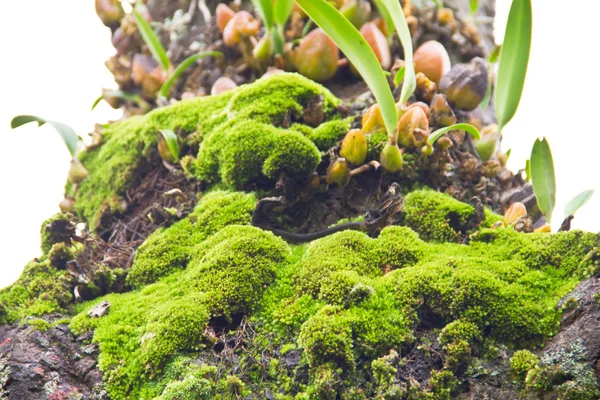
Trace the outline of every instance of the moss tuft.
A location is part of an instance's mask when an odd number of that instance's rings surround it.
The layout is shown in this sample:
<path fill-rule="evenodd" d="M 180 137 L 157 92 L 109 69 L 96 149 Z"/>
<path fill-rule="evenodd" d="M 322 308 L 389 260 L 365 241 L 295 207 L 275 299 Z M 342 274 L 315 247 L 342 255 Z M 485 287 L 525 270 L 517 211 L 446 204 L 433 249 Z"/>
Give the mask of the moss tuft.
<path fill-rule="evenodd" d="M 189 217 L 167 228 L 156 230 L 139 248 L 127 278 L 128 284 L 134 287 L 140 287 L 153 282 L 179 269 L 184 269 L 191 257 L 191 253 L 194 246 L 200 243 L 212 234 L 229 225 L 236 225 L 249 224 L 256 200 L 252 194 L 234 193 L 219 191 L 213 191 L 203 197 Z"/>
<path fill-rule="evenodd" d="M 513 354 L 510 360 L 510 367 L 511 371 L 516 378 L 523 383 L 528 372 L 539 364 L 539 358 L 528 350 L 519 350 Z"/>
<path fill-rule="evenodd" d="M 99 361 L 110 396 L 115 399 L 138 398 L 142 390 L 153 392 L 152 397 L 159 395 L 166 383 L 156 384 L 151 377 L 161 373 L 174 355 L 200 349 L 206 339 L 204 335 L 209 319 L 231 322 L 234 316 L 238 318 L 252 311 L 257 305 L 265 288 L 273 279 L 276 265 L 284 261 L 289 254 L 288 246 L 280 239 L 271 234 L 250 226 L 230 225 L 209 238 L 206 245 L 201 244 L 189 262 L 187 269 L 170 275 L 159 282 L 145 286 L 141 291 L 121 295 L 113 294 L 105 297 L 111 304 L 110 312 L 101 318 L 91 320 L 84 311 L 73 319 L 69 327 L 79 334 L 95 328 L 94 340 L 100 344 L 101 353 Z M 98 300 L 84 308 L 91 308 Z"/>
<path fill-rule="evenodd" d="M 418 190 L 412 192 L 405 197 L 405 224 L 418 233 L 423 240 L 444 242 L 451 241 L 458 242 L 460 239 L 460 234 L 464 232 L 468 221 L 474 212 L 473 207 L 457 200 L 448 195 L 428 190 Z"/>

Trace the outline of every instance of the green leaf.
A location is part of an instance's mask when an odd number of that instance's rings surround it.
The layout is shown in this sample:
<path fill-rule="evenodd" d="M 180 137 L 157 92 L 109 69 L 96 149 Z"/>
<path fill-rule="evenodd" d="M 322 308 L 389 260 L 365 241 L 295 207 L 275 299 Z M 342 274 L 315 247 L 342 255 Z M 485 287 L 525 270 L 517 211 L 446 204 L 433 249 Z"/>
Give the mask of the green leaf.
<path fill-rule="evenodd" d="M 576 196 L 566 205 L 564 210 L 565 218 L 574 215 L 577 210 L 587 203 L 592 196 L 594 192 L 593 188 L 592 190 L 587 190 L 581 193 Z"/>
<path fill-rule="evenodd" d="M 428 138 L 427 143 L 431 145 L 440 137 L 445 133 L 450 131 L 459 130 L 463 130 L 471 135 L 474 139 L 480 139 L 480 133 L 477 128 L 472 125 L 465 123 L 460 123 L 439 129 L 431 133 Z"/>
<path fill-rule="evenodd" d="M 485 111 L 490 102 L 493 89 L 493 83 L 494 85 L 493 78 L 493 74 L 489 74 L 488 84 L 485 95 L 480 105 L 481 105 L 482 110 Z"/>
<path fill-rule="evenodd" d="M 393 135 L 396 129 L 398 118 L 395 103 L 389 85 L 378 60 L 370 46 L 355 27 L 334 7 L 325 0 L 297 0 L 297 2 L 316 24 L 320 26 L 332 39 L 358 71 L 373 93 L 378 103 L 389 135 Z"/>
<path fill-rule="evenodd" d="M 394 78 L 394 84 L 395 86 L 399 86 L 403 81 L 405 76 L 405 72 L 406 70 L 405 66 L 402 66 L 397 72 Z"/>
<path fill-rule="evenodd" d="M 11 121 L 11 128 L 14 129 L 31 122 L 37 122 L 39 127 L 47 123 L 53 126 L 60 135 L 68 149 L 72 157 L 75 157 L 78 142 L 80 138 L 72 128 L 62 123 L 56 121 L 48 120 L 36 116 L 28 115 L 20 115 L 15 117 Z"/>
<path fill-rule="evenodd" d="M 387 27 L 388 31 L 388 38 L 391 38 L 393 36 L 394 28 L 393 30 L 394 23 L 391 15 L 389 11 L 383 2 L 383 0 L 374 0 L 375 5 L 381 17 L 384 21 Z"/>
<path fill-rule="evenodd" d="M 412 40 L 407 22 L 399 1 L 395 0 L 382 0 L 387 8 L 390 14 L 404 50 L 405 58 L 405 64 L 406 70 L 400 97 L 399 101 L 401 104 L 405 104 L 413 93 L 416 88 L 416 81 L 413 60 L 413 51 Z"/>
<path fill-rule="evenodd" d="M 477 0 L 469 0 L 470 11 L 471 15 L 473 15 L 477 13 L 479 6 L 479 1 Z"/>
<path fill-rule="evenodd" d="M 546 218 L 548 222 L 551 222 L 552 213 L 555 206 L 556 190 L 555 173 L 552 155 L 547 138 L 540 140 L 536 140 L 533 146 L 531 154 L 530 163 L 531 180 L 536 198 L 540 209 Z"/>
<path fill-rule="evenodd" d="M 177 137 L 175 133 L 172 130 L 164 129 L 159 131 L 165 140 L 172 156 L 175 162 L 179 161 L 180 150 Z"/>
<path fill-rule="evenodd" d="M 520 101 L 526 76 L 531 44 L 532 28 L 532 15 L 531 0 L 513 0 L 509 14 L 503 46 L 500 58 L 495 97 L 496 114 L 500 131 L 514 117 Z"/>
<path fill-rule="evenodd" d="M 93 111 L 102 100 L 106 100 L 108 98 L 121 98 L 125 100 L 133 102 L 140 105 L 142 100 L 139 95 L 119 90 L 114 90 L 110 91 L 107 91 L 100 95 L 94 102 L 91 109 Z"/>
<path fill-rule="evenodd" d="M 150 25 L 135 8 L 133 11 L 140 34 L 155 59 L 161 66 L 165 72 L 169 72 L 171 68 L 171 64 L 165 50 L 156 34 Z"/>
<path fill-rule="evenodd" d="M 206 57 L 221 57 L 223 53 L 215 51 L 208 51 L 202 52 L 190 56 L 180 63 L 177 67 L 165 81 L 162 86 L 158 94 L 163 97 L 167 97 L 171 88 L 174 83 L 182 74 L 186 70 L 200 59 Z"/>
<path fill-rule="evenodd" d="M 264 23 L 267 31 L 270 31 L 274 24 L 274 14 L 273 5 L 271 0 L 252 0 L 252 3 L 259 12 Z"/>
<path fill-rule="evenodd" d="M 493 51 L 490 54 L 488 58 L 488 62 L 491 64 L 491 63 L 495 63 L 498 59 L 501 53 L 502 49 L 502 45 L 501 44 L 495 46 Z"/>
<path fill-rule="evenodd" d="M 530 182 L 531 180 L 531 163 L 529 159 L 527 159 L 525 165 L 526 182 Z"/>
<path fill-rule="evenodd" d="M 294 3 L 294 0 L 275 0 L 274 7 L 274 20 L 278 25 L 283 26 L 285 25 L 292 12 L 293 7 Z"/>

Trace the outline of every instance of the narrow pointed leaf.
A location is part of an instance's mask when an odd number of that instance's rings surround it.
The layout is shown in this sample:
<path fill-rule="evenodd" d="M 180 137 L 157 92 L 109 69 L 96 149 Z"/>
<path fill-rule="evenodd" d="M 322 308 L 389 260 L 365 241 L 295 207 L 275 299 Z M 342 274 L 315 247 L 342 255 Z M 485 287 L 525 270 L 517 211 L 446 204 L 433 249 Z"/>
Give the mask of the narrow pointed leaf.
<path fill-rule="evenodd" d="M 182 74 L 186 70 L 193 65 L 200 59 L 206 57 L 221 57 L 223 53 L 215 51 L 208 51 L 204 52 L 201 52 L 188 57 L 184 61 L 180 63 L 177 67 L 165 81 L 162 86 L 158 94 L 163 97 L 167 97 L 171 88 L 174 83 Z"/>
<path fill-rule="evenodd" d="M 159 131 L 165 140 L 172 156 L 175 162 L 179 161 L 180 148 L 179 147 L 178 140 L 176 135 L 172 130 L 164 129 Z"/>
<path fill-rule="evenodd" d="M 11 121 L 11 128 L 14 129 L 31 122 L 37 122 L 39 127 L 47 123 L 54 127 L 63 140 L 73 158 L 77 151 L 77 145 L 80 138 L 72 128 L 62 123 L 56 121 L 48 120 L 36 116 L 28 115 L 21 115 L 14 117 Z"/>
<path fill-rule="evenodd" d="M 474 139 L 480 139 L 480 133 L 477 128 L 472 125 L 465 123 L 455 124 L 450 126 L 439 129 L 435 131 L 430 134 L 427 141 L 430 146 L 440 137 L 444 134 L 450 131 L 459 130 L 463 130 L 471 135 Z"/>
<path fill-rule="evenodd" d="M 393 30 L 394 23 L 393 21 L 390 13 L 383 1 L 384 0 L 374 0 L 375 5 L 381 17 L 384 21 L 387 27 L 388 31 L 388 36 L 390 39 L 393 35 L 394 29 Z"/>
<path fill-rule="evenodd" d="M 294 0 L 275 0 L 274 6 L 274 20 L 278 25 L 283 26 L 285 25 L 292 12 L 293 7 L 294 3 Z"/>
<path fill-rule="evenodd" d="M 556 191 L 555 173 L 552 155 L 547 138 L 540 140 L 536 140 L 533 147 L 530 160 L 530 166 L 531 180 L 536 198 L 541 211 L 549 222 L 551 222 L 552 213 L 555 207 Z"/>
<path fill-rule="evenodd" d="M 252 0 L 252 3 L 257 10 L 260 14 L 267 31 L 270 31 L 274 24 L 274 16 L 273 5 L 271 0 Z"/>
<path fill-rule="evenodd" d="M 405 76 L 406 69 L 403 65 L 397 72 L 394 78 L 394 82 L 395 86 L 399 86 L 403 81 Z"/>
<path fill-rule="evenodd" d="M 400 97 L 400 103 L 405 104 L 413 93 L 416 88 L 416 80 L 413 59 L 413 50 L 411 34 L 399 1 L 395 0 L 382 0 L 387 8 L 390 14 L 404 50 L 405 56 L 405 67 L 406 69 Z"/>
<path fill-rule="evenodd" d="M 325 0 L 297 0 L 297 2 L 316 24 L 320 26 L 332 39 L 338 46 L 358 71 L 373 93 L 379 105 L 389 135 L 393 135 L 397 124 L 397 114 L 394 100 L 389 85 L 378 60 L 370 46 L 355 27 L 334 7 Z"/>
<path fill-rule="evenodd" d="M 481 105 L 482 110 L 485 111 L 490 102 L 493 89 L 494 82 L 493 81 L 493 74 L 489 74 L 488 84 L 485 95 L 480 105 Z"/>
<path fill-rule="evenodd" d="M 594 192 L 593 188 L 592 190 L 587 190 L 581 193 L 576 196 L 566 205 L 564 210 L 565 218 L 574 215 L 576 211 L 588 202 L 592 196 Z"/>
<path fill-rule="evenodd" d="M 498 123 L 500 131 L 514 116 L 520 101 L 526 76 L 530 52 L 532 31 L 532 15 L 531 0 L 513 0 L 509 14 L 503 46 L 500 58 L 495 95 L 495 104 Z"/>
<path fill-rule="evenodd" d="M 155 59 L 163 69 L 163 70 L 168 72 L 171 68 L 171 64 L 165 50 L 156 34 L 148 22 L 141 15 L 135 8 L 133 11 L 140 34 Z"/>

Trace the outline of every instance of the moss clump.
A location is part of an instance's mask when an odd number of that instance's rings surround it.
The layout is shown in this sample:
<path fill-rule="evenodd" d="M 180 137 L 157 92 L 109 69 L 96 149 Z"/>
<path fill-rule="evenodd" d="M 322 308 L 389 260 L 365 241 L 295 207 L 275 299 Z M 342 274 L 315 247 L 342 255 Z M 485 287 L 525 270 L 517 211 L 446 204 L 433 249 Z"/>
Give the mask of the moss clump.
<path fill-rule="evenodd" d="M 427 190 L 418 190 L 412 192 L 405 197 L 405 224 L 418 233 L 422 239 L 430 241 L 446 242 L 451 241 L 458 242 L 460 239 L 460 234 L 464 232 L 469 218 L 473 215 L 474 211 L 473 207 L 457 200 L 448 195 Z"/>
<path fill-rule="evenodd" d="M 43 254 L 47 254 L 55 244 L 63 242 L 68 243 L 70 238 L 68 229 L 71 224 L 72 215 L 65 213 L 57 213 L 45 221 L 43 223 L 41 227 L 41 249 Z"/>
<path fill-rule="evenodd" d="M 345 119 L 337 119 L 326 122 L 322 124 L 313 130 L 308 132 L 307 136 L 317 147 L 320 151 L 327 151 L 329 148 L 334 146 L 347 134 L 351 127 L 353 118 L 347 118 Z"/>
<path fill-rule="evenodd" d="M 524 382 L 526 376 L 528 372 L 536 366 L 537 366 L 539 362 L 539 358 L 528 350 L 519 350 L 513 354 L 510 360 L 510 368 L 512 373 L 519 381 Z"/>
<path fill-rule="evenodd" d="M 467 322 L 459 320 L 455 320 L 444 327 L 439 336 L 439 340 L 447 354 L 447 358 L 446 360 L 448 368 L 455 368 L 463 362 L 468 360 L 471 354 L 471 344 L 480 333 L 478 326 L 471 322 Z"/>
<path fill-rule="evenodd" d="M 550 235 L 517 233 L 510 229 L 480 229 L 467 244 L 455 243 L 457 232 L 451 225 L 447 213 L 430 215 L 432 224 L 447 233 L 424 242 L 414 230 L 405 226 L 388 227 L 375 239 L 357 231 L 343 231 L 291 249 L 278 238 L 255 227 L 227 223 L 247 224 L 255 202 L 254 196 L 238 193 L 216 192 L 205 196 L 188 218 L 156 234 L 135 260 L 134 268 L 147 269 L 150 280 L 139 279 L 140 291 L 104 297 L 112 304 L 108 315 L 92 320 L 84 312 L 93 304 L 85 305 L 69 325 L 77 334 L 92 330 L 101 350 L 99 363 L 111 398 L 231 398 L 248 395 L 286 399 L 341 398 L 415 398 L 450 399 L 474 357 L 481 357 L 481 342 L 487 341 L 524 347 L 542 342 L 559 328 L 560 311 L 555 308 L 557 301 L 574 288 L 589 267 L 586 255 L 598 247 L 598 236 L 573 232 Z M 431 371 L 428 381 L 403 380 L 404 368 L 402 357 L 393 354 L 407 354 L 415 345 L 415 337 L 432 323 L 443 327 L 439 335 L 445 362 L 443 370 Z M 556 375 L 581 373 L 582 378 L 590 376 L 581 355 L 573 361 L 542 362 L 528 372 L 528 390 L 574 393 L 579 382 L 589 389 L 592 381 L 559 381 Z M 423 190 L 410 200 L 405 223 L 411 214 L 425 220 L 428 214 L 415 208 L 445 202 L 448 212 L 473 211 L 438 193 Z M 236 339 L 246 349 L 231 358 L 215 357 L 210 327 L 225 326 L 231 329 L 222 340 Z M 217 372 L 202 374 L 189 365 L 179 368 L 181 359 L 202 360 L 203 368 L 215 368 Z M 244 328 L 235 329 L 240 318 L 245 318 Z M 154 261 L 166 256 L 162 265 Z M 171 229 L 179 236 L 168 236 Z"/>
<path fill-rule="evenodd" d="M 306 176 L 315 170 L 320 160 L 320 154 L 314 144 L 300 133 L 276 128 L 270 125 L 249 121 L 244 121 L 235 124 L 227 129 L 220 130 L 212 135 L 203 144 L 199 154 L 195 170 L 199 179 L 211 182 L 220 180 L 229 185 L 240 187 L 250 181 L 255 180 L 263 176 L 273 179 L 284 173 L 293 176 Z"/>
<path fill-rule="evenodd" d="M 143 391 L 147 397 L 158 396 L 167 382 L 158 383 L 150 377 L 161 373 L 174 355 L 199 349 L 207 338 L 203 337 L 209 319 L 221 319 L 225 321 L 245 315 L 256 307 L 266 286 L 273 280 L 275 267 L 288 256 L 288 246 L 280 239 L 271 234 L 250 226 L 230 225 L 209 238 L 206 245 L 202 244 L 190 261 L 187 269 L 170 275 L 159 282 L 146 286 L 142 291 L 119 295 L 114 294 L 105 297 L 111 304 L 110 312 L 102 318 L 92 319 L 84 312 L 74 318 L 70 326 L 73 331 L 81 333 L 95 328 L 94 340 L 100 344 L 101 353 L 99 361 L 110 396 L 115 399 L 138 398 Z"/>
<path fill-rule="evenodd" d="M 238 186 L 248 181 L 264 175 L 276 179 L 281 172 L 294 175 L 312 172 L 320 160 L 318 150 L 310 140 L 295 131 L 274 128 L 282 125 L 285 119 L 301 122 L 305 105 L 316 96 L 321 96 L 326 119 L 337 118 L 336 107 L 341 102 L 323 87 L 297 74 L 279 74 L 219 95 L 183 101 L 171 106 L 157 109 L 144 116 L 133 117 L 105 127 L 103 131 L 104 145 L 82 153 L 80 158 L 89 172 L 89 177 L 80 184 L 76 194 L 68 184 L 67 192 L 75 196 L 75 212 L 87 221 L 92 229 L 101 224 L 104 213 L 118 213 L 124 211 L 125 204 L 121 195 L 140 180 L 152 162 L 161 162 L 155 148 L 159 129 L 169 129 L 175 131 L 184 145 L 193 145 L 204 142 L 200 154 L 201 161 L 192 163 L 189 157 L 184 158 L 187 172 L 201 179 L 214 182 L 222 178 L 227 183 Z M 326 126 L 321 130 L 334 129 Z"/>
<path fill-rule="evenodd" d="M 213 191 L 202 198 L 188 218 L 176 223 L 170 227 L 157 230 L 139 247 L 133 264 L 127 278 L 127 283 L 134 287 L 141 287 L 186 266 L 192 256 L 192 249 L 212 234 L 229 225 L 238 225 L 249 224 L 256 200 L 252 194 L 234 193 L 219 191 Z"/>
<path fill-rule="evenodd" d="M 65 271 L 61 271 L 51 266 L 47 258 L 42 260 L 34 260 L 27 264 L 18 280 L 12 285 L 0 291 L 0 324 L 11 323 L 29 316 L 40 316 L 54 312 L 62 311 L 70 306 L 72 297 L 70 287 L 70 277 Z"/>
<path fill-rule="evenodd" d="M 53 245 L 48 253 L 48 258 L 50 265 L 59 270 L 65 270 L 67 262 L 72 260 L 76 257 L 72 247 L 62 241 Z"/>

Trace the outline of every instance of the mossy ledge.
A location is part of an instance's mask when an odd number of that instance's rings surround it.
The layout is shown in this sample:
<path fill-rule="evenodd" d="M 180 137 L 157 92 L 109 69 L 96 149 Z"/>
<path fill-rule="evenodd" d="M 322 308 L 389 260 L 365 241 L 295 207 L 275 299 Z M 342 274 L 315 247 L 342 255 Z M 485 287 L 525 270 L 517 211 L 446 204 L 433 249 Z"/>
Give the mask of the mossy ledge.
<path fill-rule="evenodd" d="M 299 76 L 290 73 L 271 77 L 218 96 L 181 102 L 104 128 L 104 145 L 81 155 L 91 175 L 77 188 L 75 214 L 96 228 L 104 214 L 123 211 L 123 195 L 158 158 L 155 147 L 158 128 L 176 130 L 186 155 L 180 163 L 190 178 L 209 183 L 191 212 L 171 225 L 157 230 L 138 248 L 129 271 L 104 271 L 103 281 L 125 280 L 132 291 L 112 294 L 75 306 L 71 293 L 73 282 L 66 263 L 82 249 L 64 237 L 54 235 L 51 227 L 71 224 L 72 216 L 60 213 L 42 226 L 42 257 L 31 262 L 15 285 L 0 291 L 0 323 L 26 323 L 39 330 L 55 329 L 54 315 L 69 316 L 72 334 L 90 338 L 99 348 L 98 364 L 110 399 L 235 399 L 239 398 L 310 399 L 450 399 L 463 392 L 473 376 L 504 376 L 502 383 L 528 395 L 559 393 L 566 399 L 597 399 L 600 386 L 586 358 L 585 344 L 574 342 L 572 349 L 541 356 L 533 354 L 559 330 L 562 309 L 556 305 L 584 279 L 598 274 L 599 235 L 576 231 L 551 234 L 515 232 L 512 228 L 489 228 L 502 218 L 486 210 L 484 222 L 476 227 L 473 223 L 474 207 L 432 190 L 415 190 L 405 195 L 405 207 L 398 225 L 388 226 L 375 238 L 358 231 L 342 231 L 307 244 L 293 246 L 265 230 L 249 225 L 260 194 L 250 190 L 256 182 L 276 180 L 279 174 L 302 178 L 315 171 L 325 150 L 336 143 L 352 122 L 337 113 L 338 100 L 322 87 Z M 322 102 L 323 122 L 316 127 L 303 123 L 306 105 L 316 97 Z M 111 304 L 107 314 L 91 319 L 87 312 L 103 300 Z M 426 354 L 420 371 L 411 367 L 415 354 Z"/>
<path fill-rule="evenodd" d="M 174 105 L 154 110 L 147 115 L 132 117 L 105 127 L 102 132 L 104 142 L 101 146 L 82 153 L 80 157 L 90 175 L 76 190 L 68 183 L 66 190 L 75 197 L 75 212 L 94 228 L 101 224 L 103 215 L 126 212 L 127 205 L 123 197 L 126 191 L 140 182 L 151 165 L 161 162 L 155 147 L 160 129 L 170 129 L 177 134 L 182 144 L 183 159 L 181 164 L 190 176 L 210 183 L 220 181 L 237 188 L 261 178 L 277 179 L 281 173 L 303 177 L 314 171 L 321 160 L 319 150 L 325 150 L 343 136 L 350 127 L 350 119 L 342 119 L 336 108 L 341 102 L 325 88 L 297 74 L 288 73 L 271 76 L 219 95 L 182 101 Z M 305 108 L 316 99 L 321 107 L 323 124 L 314 127 L 304 123 Z M 197 159 L 192 151 L 200 146 Z"/>
<path fill-rule="evenodd" d="M 376 239 L 355 231 L 341 232 L 303 246 L 290 246 L 270 233 L 247 225 L 254 196 L 245 193 L 217 191 L 204 196 L 190 217 L 167 229 L 157 231 L 139 251 L 129 277 L 139 289 L 130 293 L 105 296 L 112 306 L 107 316 L 92 320 L 85 312 L 99 301 L 83 305 L 69 327 L 77 334 L 94 331 L 93 340 L 100 345 L 100 364 L 109 393 L 113 399 L 138 398 L 234 398 L 252 394 L 260 398 L 269 394 L 281 399 L 362 398 L 407 398 L 410 392 L 420 393 L 418 398 L 448 398 L 463 377 L 465 367 L 484 357 L 481 349 L 500 345 L 515 349 L 540 345 L 559 328 L 560 310 L 555 307 L 559 299 L 573 289 L 581 279 L 594 272 L 584 257 L 600 243 L 597 235 L 577 231 L 555 234 L 522 234 L 507 228 L 477 230 L 467 245 L 448 240 L 423 241 L 415 231 L 405 226 L 387 227 Z M 403 381 L 394 371 L 400 369 L 401 358 L 420 338 L 421 329 L 437 329 L 444 359 L 442 367 L 431 371 L 426 385 L 418 387 Z M 434 203 L 454 214 L 465 210 L 465 205 L 434 191 L 423 191 L 407 197 L 407 221 L 416 214 L 425 219 L 423 210 L 410 207 Z M 222 356 L 223 344 L 235 337 L 244 343 L 245 350 Z M 448 226 L 447 216 L 431 212 L 423 226 Z M 512 367 L 521 380 L 525 368 L 531 364 L 518 353 Z M 173 260 L 167 269 L 159 254 Z M 292 353 L 297 359 L 292 368 L 288 363 Z M 241 330 L 252 329 L 252 336 L 244 336 Z"/>

